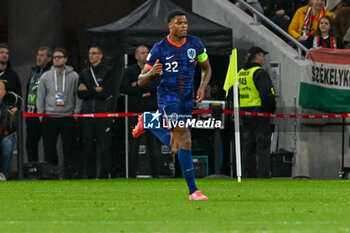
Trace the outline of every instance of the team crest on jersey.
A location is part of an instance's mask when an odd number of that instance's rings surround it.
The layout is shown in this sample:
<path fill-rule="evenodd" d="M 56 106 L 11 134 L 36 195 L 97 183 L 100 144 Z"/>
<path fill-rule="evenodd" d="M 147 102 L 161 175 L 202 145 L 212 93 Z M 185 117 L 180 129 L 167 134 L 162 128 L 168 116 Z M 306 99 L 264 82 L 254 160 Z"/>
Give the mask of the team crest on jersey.
<path fill-rule="evenodd" d="M 187 50 L 187 54 L 190 59 L 194 59 L 196 56 L 196 50 L 192 48 L 191 48 Z"/>

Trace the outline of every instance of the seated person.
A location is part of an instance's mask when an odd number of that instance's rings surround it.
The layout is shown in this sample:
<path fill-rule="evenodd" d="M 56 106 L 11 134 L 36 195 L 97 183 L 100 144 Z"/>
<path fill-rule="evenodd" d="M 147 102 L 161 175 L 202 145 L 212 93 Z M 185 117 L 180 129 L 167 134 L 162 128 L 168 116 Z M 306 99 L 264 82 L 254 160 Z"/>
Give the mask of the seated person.
<path fill-rule="evenodd" d="M 292 5 L 290 1 L 288 0 L 268 0 L 270 1 L 266 1 L 264 7 L 265 15 L 278 26 L 285 31 L 288 31 L 288 26 L 290 22 L 291 10 Z"/>
<path fill-rule="evenodd" d="M 311 49 L 312 48 L 324 48 L 343 49 L 344 47 L 343 41 L 338 37 L 335 34 L 333 26 L 333 21 L 330 17 L 326 16 L 323 16 L 320 20 L 320 22 L 316 32 L 312 35 L 308 37 L 304 44 L 307 48 Z"/>
<path fill-rule="evenodd" d="M 308 37 L 316 32 L 320 19 L 325 15 L 331 17 L 333 20 L 333 14 L 330 12 L 324 9 L 325 5 L 325 0 L 311 0 L 310 4 L 300 8 L 297 10 L 288 28 L 288 33 L 293 37 L 302 43 L 305 42 Z"/>
<path fill-rule="evenodd" d="M 16 145 L 16 137 L 15 133 L 16 129 L 16 121 L 15 116 L 17 111 L 17 107 L 10 108 L 2 101 L 6 93 L 6 87 L 4 82 L 0 80 L 0 133 L 1 149 L 0 172 L 0 181 L 3 181 L 7 179 L 9 170 L 11 164 L 13 151 Z"/>

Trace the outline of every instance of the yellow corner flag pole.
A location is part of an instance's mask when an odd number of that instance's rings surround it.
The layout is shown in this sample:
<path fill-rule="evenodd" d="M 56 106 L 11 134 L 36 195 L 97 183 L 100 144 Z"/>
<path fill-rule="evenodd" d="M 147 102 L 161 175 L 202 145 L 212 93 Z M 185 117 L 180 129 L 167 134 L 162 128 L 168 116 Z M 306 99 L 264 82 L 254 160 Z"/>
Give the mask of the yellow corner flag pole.
<path fill-rule="evenodd" d="M 240 141 L 239 120 L 239 107 L 238 88 L 239 84 L 237 74 L 237 50 L 233 48 L 229 66 L 227 72 L 225 81 L 223 89 L 226 91 L 226 97 L 227 97 L 229 89 L 233 86 L 234 86 L 233 94 L 234 112 L 235 138 L 236 158 L 236 162 L 237 178 L 238 182 L 241 182 L 242 173 L 241 168 L 241 154 Z"/>

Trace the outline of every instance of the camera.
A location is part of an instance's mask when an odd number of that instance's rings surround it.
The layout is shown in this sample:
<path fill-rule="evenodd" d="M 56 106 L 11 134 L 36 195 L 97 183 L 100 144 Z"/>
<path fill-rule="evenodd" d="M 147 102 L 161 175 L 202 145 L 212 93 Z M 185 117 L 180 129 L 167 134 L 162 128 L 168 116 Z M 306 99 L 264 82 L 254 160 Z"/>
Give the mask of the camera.
<path fill-rule="evenodd" d="M 8 109 L 12 109 L 13 108 L 18 107 L 18 106 L 20 103 L 20 98 L 16 93 L 12 92 L 8 92 L 4 95 L 3 100 L 3 102 L 7 105 Z"/>

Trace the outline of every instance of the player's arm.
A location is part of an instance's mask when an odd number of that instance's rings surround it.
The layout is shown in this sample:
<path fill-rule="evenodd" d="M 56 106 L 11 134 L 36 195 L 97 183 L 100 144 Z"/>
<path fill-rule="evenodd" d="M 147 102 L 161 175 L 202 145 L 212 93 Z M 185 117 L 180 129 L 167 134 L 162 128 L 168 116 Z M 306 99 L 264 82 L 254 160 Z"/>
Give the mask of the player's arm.
<path fill-rule="evenodd" d="M 212 72 L 211 66 L 209 60 L 208 56 L 205 61 L 201 62 L 199 62 L 199 64 L 202 70 L 202 77 L 200 86 L 197 91 L 196 100 L 197 103 L 202 101 L 204 98 L 204 96 L 205 90 L 211 78 Z"/>
<path fill-rule="evenodd" d="M 151 79 L 153 77 L 162 73 L 163 67 L 161 63 L 159 63 L 159 59 L 157 59 L 157 60 L 153 67 L 145 66 L 138 78 L 138 86 L 143 86 L 147 84 Z"/>

